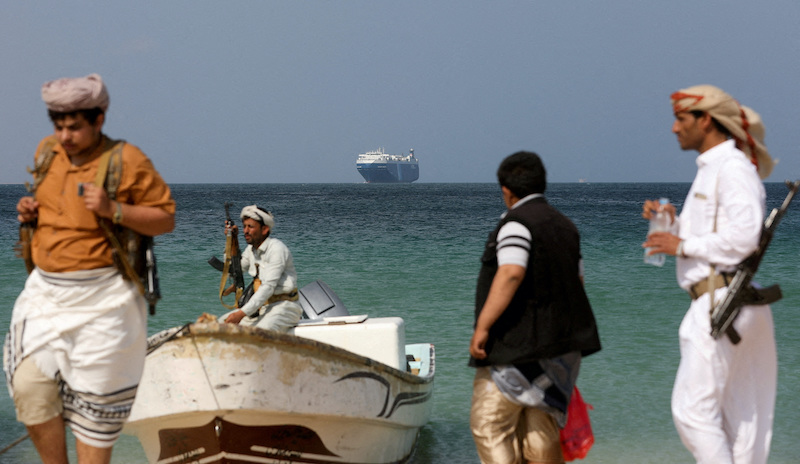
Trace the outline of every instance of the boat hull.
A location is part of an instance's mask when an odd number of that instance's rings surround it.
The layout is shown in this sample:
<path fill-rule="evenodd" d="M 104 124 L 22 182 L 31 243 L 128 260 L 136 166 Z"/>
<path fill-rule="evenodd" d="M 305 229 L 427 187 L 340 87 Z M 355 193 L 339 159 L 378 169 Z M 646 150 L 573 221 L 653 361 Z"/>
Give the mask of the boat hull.
<path fill-rule="evenodd" d="M 232 324 L 191 324 L 149 354 L 135 403 L 125 431 L 138 437 L 150 462 L 168 463 L 187 462 L 216 463 L 402 463 L 410 457 L 420 428 L 428 421 L 432 404 L 433 380 L 433 348 L 430 344 L 430 368 L 422 375 L 416 375 L 327 344 L 291 335 Z"/>

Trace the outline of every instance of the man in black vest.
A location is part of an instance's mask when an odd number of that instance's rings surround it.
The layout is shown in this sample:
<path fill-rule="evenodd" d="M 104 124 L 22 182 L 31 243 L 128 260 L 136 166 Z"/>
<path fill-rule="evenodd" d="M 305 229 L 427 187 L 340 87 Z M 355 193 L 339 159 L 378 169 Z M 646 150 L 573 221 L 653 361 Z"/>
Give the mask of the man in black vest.
<path fill-rule="evenodd" d="M 482 464 L 541 463 L 563 463 L 559 430 L 565 424 L 567 407 L 578 374 L 581 358 L 601 349 L 594 315 L 584 290 L 579 232 L 571 221 L 547 203 L 543 195 L 546 187 L 546 171 L 538 154 L 519 151 L 503 160 L 497 173 L 507 211 L 486 243 L 477 285 L 474 332 L 470 345 L 470 366 L 477 368 L 474 384 L 470 425 Z"/>

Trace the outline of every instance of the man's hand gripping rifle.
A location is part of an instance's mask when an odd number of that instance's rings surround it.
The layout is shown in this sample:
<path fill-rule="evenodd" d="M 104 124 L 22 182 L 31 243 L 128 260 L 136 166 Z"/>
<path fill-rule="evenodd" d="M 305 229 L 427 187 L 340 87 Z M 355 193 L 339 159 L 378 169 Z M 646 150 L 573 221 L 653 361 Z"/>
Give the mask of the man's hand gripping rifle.
<path fill-rule="evenodd" d="M 220 262 L 217 258 L 212 256 L 209 260 L 208 263 L 222 272 L 220 287 L 220 300 L 225 308 L 232 309 L 240 307 L 241 299 L 245 289 L 244 281 L 244 277 L 241 265 L 241 253 L 238 241 L 238 234 L 234 223 L 230 215 L 229 209 L 233 204 L 225 202 L 226 226 L 226 242 L 224 262 Z M 223 297 L 229 294 L 235 290 L 235 300 L 234 305 L 228 305 L 223 301 Z M 231 286 L 226 286 L 229 279 L 233 282 Z"/>
<path fill-rule="evenodd" d="M 770 304 L 783 298 L 778 284 L 765 288 L 755 288 L 751 285 L 751 281 L 759 266 L 764 254 L 772 239 L 775 229 L 788 208 L 795 194 L 800 186 L 800 180 L 795 182 L 785 181 L 789 191 L 780 208 L 774 208 L 766 220 L 763 227 L 758 247 L 755 252 L 738 265 L 737 271 L 728 286 L 728 291 L 725 297 L 715 305 L 711 313 L 711 335 L 718 340 L 723 334 L 727 334 L 733 344 L 737 344 L 742 339 L 733 327 L 733 323 L 740 311 L 743 305 L 753 305 Z"/>

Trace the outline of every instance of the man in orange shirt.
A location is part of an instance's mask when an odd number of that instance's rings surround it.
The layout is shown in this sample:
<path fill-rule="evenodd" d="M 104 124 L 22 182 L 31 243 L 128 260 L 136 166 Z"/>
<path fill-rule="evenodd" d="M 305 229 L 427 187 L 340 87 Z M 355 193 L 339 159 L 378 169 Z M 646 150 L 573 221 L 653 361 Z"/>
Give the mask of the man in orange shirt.
<path fill-rule="evenodd" d="M 107 138 L 102 132 L 109 100 L 105 85 L 97 73 L 81 78 L 65 78 L 46 83 L 41 90 L 55 133 L 41 141 L 36 153 L 33 195 L 21 198 L 16 206 L 20 223 L 36 223 L 31 252 L 35 266 L 15 304 L 4 352 L 4 368 L 19 420 L 25 424 L 43 463 L 68 463 L 64 424 L 69 424 L 75 436 L 79 463 L 110 463 L 112 448 L 129 414 L 143 368 L 146 349 L 146 303 L 136 286 L 115 267 L 111 242 L 101 222 L 114 224 L 151 237 L 173 231 L 175 204 L 169 188 L 148 159 L 136 146 Z M 104 154 L 121 147 L 121 172 L 112 200 L 103 185 Z"/>

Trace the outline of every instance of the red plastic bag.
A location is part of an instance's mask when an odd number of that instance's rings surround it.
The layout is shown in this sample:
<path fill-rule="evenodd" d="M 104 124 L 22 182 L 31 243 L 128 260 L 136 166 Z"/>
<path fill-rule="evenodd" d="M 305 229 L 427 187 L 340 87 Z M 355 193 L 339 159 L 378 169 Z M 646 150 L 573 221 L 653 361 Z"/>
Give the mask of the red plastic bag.
<path fill-rule="evenodd" d="M 563 455 L 565 461 L 569 461 L 585 458 L 594 442 L 594 438 L 589 417 L 588 410 L 594 408 L 584 402 L 576 386 L 575 386 L 568 406 L 567 417 L 567 422 L 564 428 L 560 432 L 560 436 Z"/>

